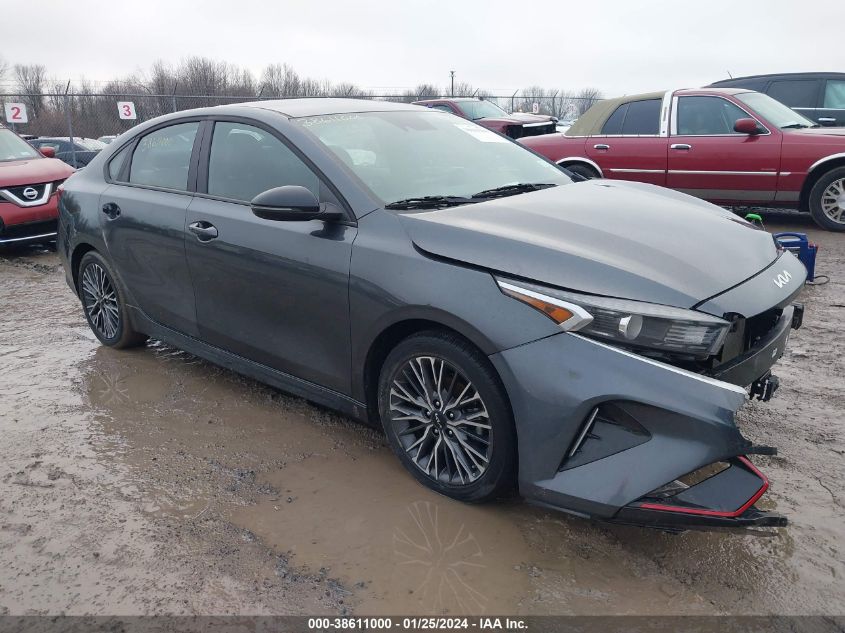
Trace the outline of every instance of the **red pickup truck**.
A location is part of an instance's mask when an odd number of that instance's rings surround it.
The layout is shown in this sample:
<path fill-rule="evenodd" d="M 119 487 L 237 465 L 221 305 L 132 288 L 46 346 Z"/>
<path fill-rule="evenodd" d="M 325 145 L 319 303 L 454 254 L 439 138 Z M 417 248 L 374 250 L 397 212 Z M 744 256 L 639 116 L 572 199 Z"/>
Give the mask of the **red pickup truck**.
<path fill-rule="evenodd" d="M 487 128 L 515 139 L 531 136 L 556 133 L 556 118 L 546 115 L 519 113 L 508 113 L 497 105 L 487 100 L 475 98 L 443 98 L 417 101 L 413 104 L 442 110 L 473 121 Z"/>
<path fill-rule="evenodd" d="M 57 187 L 76 170 L 54 157 L 54 149 L 48 148 L 38 151 L 11 130 L 0 125 L 0 246 L 30 242 L 47 242 L 56 240 L 58 218 Z"/>
<path fill-rule="evenodd" d="M 519 139 L 524 145 L 567 168 L 589 178 L 602 177 L 645 182 L 669 187 L 726 206 L 754 206 L 795 208 L 811 213 L 817 224 L 831 231 L 845 231 L 845 128 L 823 128 L 770 97 L 750 90 L 705 88 L 679 90 L 604 100 L 590 109 L 565 133 Z"/>

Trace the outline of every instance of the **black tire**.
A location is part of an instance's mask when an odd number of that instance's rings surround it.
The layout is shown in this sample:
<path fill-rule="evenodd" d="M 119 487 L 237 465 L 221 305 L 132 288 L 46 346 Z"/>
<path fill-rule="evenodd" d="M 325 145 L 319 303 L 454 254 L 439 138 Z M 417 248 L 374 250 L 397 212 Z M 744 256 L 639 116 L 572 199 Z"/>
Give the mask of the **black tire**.
<path fill-rule="evenodd" d="M 826 230 L 840 232 L 845 231 L 845 167 L 840 167 L 831 170 L 822 175 L 812 188 L 809 195 L 809 209 L 813 219 L 818 225 Z"/>
<path fill-rule="evenodd" d="M 134 330 L 129 320 L 122 290 L 116 282 L 116 277 L 106 260 L 95 251 L 90 251 L 81 258 L 77 278 L 77 293 L 80 298 L 88 325 L 103 345 L 114 348 L 126 348 L 143 344 L 148 337 Z"/>
<path fill-rule="evenodd" d="M 404 465 L 419 482 L 436 492 L 464 502 L 483 502 L 511 495 L 514 488 L 517 458 L 513 417 L 503 386 L 488 359 L 468 341 L 454 334 L 435 331 L 428 331 L 413 335 L 399 343 L 386 358 L 380 373 L 378 388 L 378 403 L 380 418 L 391 447 Z M 415 385 L 421 384 L 413 369 L 430 370 L 423 382 L 432 386 L 424 399 Z M 434 387 L 439 375 L 441 379 L 440 389 Z M 408 398 L 409 394 L 417 400 L 415 404 Z M 409 413 L 414 419 L 405 420 Z"/>
<path fill-rule="evenodd" d="M 583 164 L 570 164 L 562 166 L 568 170 L 587 180 L 600 178 L 600 175 L 592 168 Z"/>

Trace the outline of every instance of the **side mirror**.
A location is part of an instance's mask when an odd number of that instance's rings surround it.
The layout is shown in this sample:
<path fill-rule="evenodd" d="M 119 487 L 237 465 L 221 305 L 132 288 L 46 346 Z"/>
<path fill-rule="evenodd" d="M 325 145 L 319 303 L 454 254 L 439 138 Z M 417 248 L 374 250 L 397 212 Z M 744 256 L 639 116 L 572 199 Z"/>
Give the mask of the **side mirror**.
<path fill-rule="evenodd" d="M 53 147 L 45 146 L 39 149 L 39 151 L 44 157 L 51 158 L 55 158 L 55 150 Z"/>
<path fill-rule="evenodd" d="M 734 126 L 734 131 L 739 133 L 751 135 L 757 135 L 761 133 L 761 130 L 757 122 L 751 118 L 743 118 L 736 120 Z"/>
<path fill-rule="evenodd" d="M 305 187 L 293 185 L 287 185 L 268 190 L 257 195 L 251 202 L 252 212 L 257 216 L 264 219 L 278 221 L 308 221 L 314 219 L 333 220 L 340 219 L 341 214 L 322 211 L 319 201 L 313 193 Z"/>

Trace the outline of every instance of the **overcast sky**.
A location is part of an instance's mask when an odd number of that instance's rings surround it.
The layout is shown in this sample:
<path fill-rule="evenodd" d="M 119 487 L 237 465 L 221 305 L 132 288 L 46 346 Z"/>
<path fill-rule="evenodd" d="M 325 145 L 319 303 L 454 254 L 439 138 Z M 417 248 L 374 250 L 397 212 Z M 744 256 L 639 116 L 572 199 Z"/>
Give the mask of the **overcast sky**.
<path fill-rule="evenodd" d="M 157 58 L 171 63 L 192 55 L 208 56 L 241 65 L 259 73 L 268 62 L 288 62 L 302 75 L 335 81 L 350 81 L 367 88 L 410 87 L 423 81 L 446 87 L 451 68 L 459 79 L 488 90 L 505 92 L 531 85 L 569 89 L 595 86 L 609 96 L 675 87 L 698 86 L 726 77 L 771 72 L 831 70 L 845 71 L 842 26 L 843 0 L 582 0 L 575 2 L 472 0 L 270 0 L 143 0 L 139 2 L 79 0 L 31 0 L 24 4 L 31 19 L 17 13 L 12 27 L 6 10 L 0 45 L 0 56 L 8 63 L 43 63 L 53 78 L 104 80 L 146 70 Z"/>

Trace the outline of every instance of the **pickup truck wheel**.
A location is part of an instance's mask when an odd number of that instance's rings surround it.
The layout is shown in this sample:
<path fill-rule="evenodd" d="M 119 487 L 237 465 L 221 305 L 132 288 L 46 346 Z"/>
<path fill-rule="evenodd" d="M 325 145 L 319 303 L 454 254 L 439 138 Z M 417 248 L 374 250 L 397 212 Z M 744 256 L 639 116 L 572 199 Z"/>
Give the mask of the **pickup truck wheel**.
<path fill-rule="evenodd" d="M 824 229 L 840 232 L 845 231 L 845 167 L 839 167 L 824 174 L 815 184 L 810 192 L 809 201 L 810 212 L 815 222 Z"/>
<path fill-rule="evenodd" d="M 599 174 L 592 168 L 586 165 L 580 164 L 571 164 L 569 165 L 563 165 L 564 168 L 574 173 L 579 175 L 588 180 L 600 178 Z"/>

